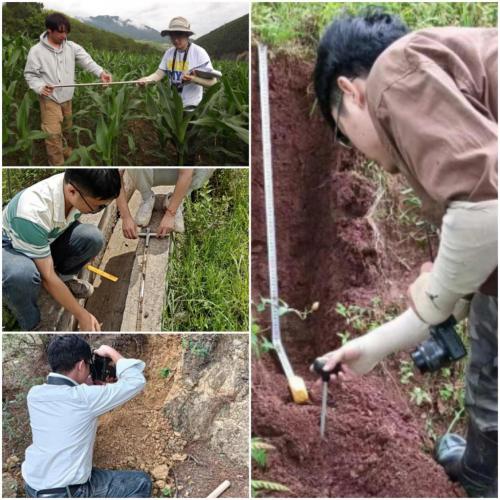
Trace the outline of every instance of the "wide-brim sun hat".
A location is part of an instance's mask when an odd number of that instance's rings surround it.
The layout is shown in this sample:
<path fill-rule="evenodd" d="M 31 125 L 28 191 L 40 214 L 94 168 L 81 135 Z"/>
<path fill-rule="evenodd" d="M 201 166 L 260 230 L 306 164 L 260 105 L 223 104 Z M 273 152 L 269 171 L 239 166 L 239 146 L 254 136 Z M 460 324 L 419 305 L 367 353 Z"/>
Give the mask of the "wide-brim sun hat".
<path fill-rule="evenodd" d="M 189 37 L 195 33 L 191 29 L 190 24 L 186 18 L 180 17 L 175 17 L 170 21 L 168 29 L 161 31 L 161 36 L 163 37 L 169 35 L 174 32 L 181 32 L 186 33 Z"/>

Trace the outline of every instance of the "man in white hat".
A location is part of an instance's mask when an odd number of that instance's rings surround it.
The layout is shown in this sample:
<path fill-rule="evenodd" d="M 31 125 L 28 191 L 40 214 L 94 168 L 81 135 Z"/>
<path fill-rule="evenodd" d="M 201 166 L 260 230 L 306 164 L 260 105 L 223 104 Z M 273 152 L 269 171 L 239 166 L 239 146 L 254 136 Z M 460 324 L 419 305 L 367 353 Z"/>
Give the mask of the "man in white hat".
<path fill-rule="evenodd" d="M 216 83 L 216 78 L 209 79 L 196 77 L 196 70 L 213 70 L 209 55 L 203 48 L 190 41 L 189 37 L 194 34 L 187 19 L 180 17 L 175 17 L 170 21 L 168 29 L 161 32 L 162 37 L 169 35 L 173 46 L 166 51 L 156 72 L 139 80 L 142 85 L 159 81 L 167 75 L 171 85 L 175 87 L 182 97 L 184 108 L 189 111 L 194 109 L 200 102 L 203 96 L 203 87 L 209 87 Z"/>

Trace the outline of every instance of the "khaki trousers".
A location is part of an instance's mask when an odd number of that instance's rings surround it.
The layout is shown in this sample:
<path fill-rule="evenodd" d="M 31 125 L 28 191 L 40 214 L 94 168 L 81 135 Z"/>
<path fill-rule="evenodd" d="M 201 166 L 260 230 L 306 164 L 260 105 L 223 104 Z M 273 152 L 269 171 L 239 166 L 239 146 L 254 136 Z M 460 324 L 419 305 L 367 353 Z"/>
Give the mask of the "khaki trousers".
<path fill-rule="evenodd" d="M 47 139 L 46 137 L 45 142 L 49 166 L 57 166 L 64 165 L 64 160 L 70 156 L 72 151 L 70 144 L 71 140 L 70 134 L 70 130 L 72 126 L 72 101 L 70 100 L 60 104 L 50 99 L 44 97 L 40 97 L 41 121 L 41 130 L 51 135 Z"/>
<path fill-rule="evenodd" d="M 176 186 L 178 175 L 180 169 L 176 168 L 165 167 L 163 168 L 142 168 L 138 169 L 134 168 L 126 170 L 127 175 L 131 178 L 134 188 L 141 193 L 143 200 L 147 199 L 153 194 L 152 187 L 159 186 Z M 214 168 L 194 168 L 193 175 L 190 188 L 187 194 L 189 195 L 191 191 L 196 190 L 203 186 L 213 174 L 215 170 Z"/>

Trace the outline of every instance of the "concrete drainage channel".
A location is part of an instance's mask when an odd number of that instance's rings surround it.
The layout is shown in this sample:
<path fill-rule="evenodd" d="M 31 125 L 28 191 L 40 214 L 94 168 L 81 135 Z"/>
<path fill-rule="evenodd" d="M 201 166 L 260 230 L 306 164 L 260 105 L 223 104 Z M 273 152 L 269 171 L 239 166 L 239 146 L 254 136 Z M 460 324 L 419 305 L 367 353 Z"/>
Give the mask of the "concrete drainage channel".
<path fill-rule="evenodd" d="M 97 225 L 104 235 L 105 243 L 104 248 L 91 264 L 96 267 L 119 278 L 115 283 L 84 269 L 79 276 L 91 281 L 95 288 L 94 294 L 88 299 L 79 302 L 100 321 L 102 331 L 160 331 L 162 311 L 166 289 L 165 277 L 167 272 L 169 256 L 173 248 L 173 239 L 169 237 L 160 239 L 155 237 L 150 238 L 147 252 L 145 253 L 146 242 L 144 237 L 134 240 L 127 239 L 123 236 L 121 220 L 118 215 L 115 201 L 103 213 L 95 215 L 82 215 L 81 222 Z M 40 331 L 66 331 L 77 330 L 78 325 L 72 315 L 60 307 L 44 290 L 39 301 L 42 316 Z M 164 213 L 163 204 L 166 196 L 173 188 L 162 186 L 154 189 L 156 196 L 154 211 L 149 227 L 151 232 L 155 232 Z M 135 214 L 141 201 L 140 192 L 132 193 L 130 186 L 126 186 L 127 196 L 131 213 Z"/>

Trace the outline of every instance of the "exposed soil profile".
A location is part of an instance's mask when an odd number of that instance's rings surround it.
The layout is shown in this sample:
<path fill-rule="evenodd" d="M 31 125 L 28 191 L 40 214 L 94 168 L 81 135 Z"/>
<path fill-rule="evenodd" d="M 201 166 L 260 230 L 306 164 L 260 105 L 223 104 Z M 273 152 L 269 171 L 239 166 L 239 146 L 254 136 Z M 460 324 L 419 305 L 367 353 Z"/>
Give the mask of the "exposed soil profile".
<path fill-rule="evenodd" d="M 418 407 L 410 403 L 398 384 L 397 363 L 389 359 L 369 375 L 330 388 L 326 440 L 322 442 L 319 435 L 320 390 L 310 388 L 316 379 L 307 369 L 315 357 L 339 346 L 340 340 L 336 333 L 345 328 L 345 320 L 335 312 L 337 302 L 368 307 L 374 296 L 390 304 L 403 304 L 406 287 L 417 274 L 419 265 L 426 260 L 425 251 L 394 239 L 394 228 L 388 223 L 373 224 L 371 211 L 377 197 L 377 186 L 349 168 L 362 160 L 355 153 L 332 149 L 332 134 L 317 113 L 312 114 L 313 101 L 311 80 L 312 64 L 279 54 L 269 60 L 272 141 L 279 286 L 279 297 L 295 308 L 302 309 L 319 300 L 320 309 L 303 322 L 294 315 L 282 316 L 282 333 L 289 358 L 296 372 L 305 379 L 314 400 L 310 405 L 300 406 L 292 403 L 282 370 L 272 353 L 252 361 L 252 432 L 277 448 L 268 454 L 266 470 L 253 466 L 253 478 L 279 482 L 290 488 L 290 492 L 270 496 L 320 497 L 454 497 L 463 495 L 462 490 L 449 481 L 443 469 L 435 463 L 429 452 L 430 445 Z M 252 99 L 252 139 L 252 297 L 255 303 L 268 296 L 267 257 L 264 194 L 261 151 L 260 112 L 257 60 L 254 56 Z M 258 322 L 267 327 L 268 317 L 262 314 Z"/>
<path fill-rule="evenodd" d="M 234 429 L 246 425 L 248 390 L 241 392 L 241 384 L 237 383 L 240 375 L 240 365 L 233 363 L 232 356 L 242 360 L 242 366 L 246 363 L 245 336 L 222 338 L 210 336 L 206 339 L 184 340 L 178 335 L 133 335 L 141 344 L 129 342 L 126 335 L 117 336 L 116 342 L 125 342 L 131 355 L 147 361 L 145 375 L 148 381 L 145 390 L 126 404 L 100 417 L 94 456 L 94 466 L 107 469 L 140 469 L 148 473 L 154 482 L 153 496 L 165 496 L 161 491 L 167 486 L 173 497 L 205 497 L 223 481 L 229 479 L 232 485 L 222 496 L 245 497 L 248 490 L 248 473 L 246 462 L 240 456 L 247 457 L 246 442 L 241 435 L 248 435 L 248 428 L 238 434 Z M 216 391 L 202 385 L 212 367 L 216 371 L 224 390 Z M 203 427 L 199 426 L 193 413 L 204 414 Z M 235 404 L 238 393 L 240 405 Z"/>

